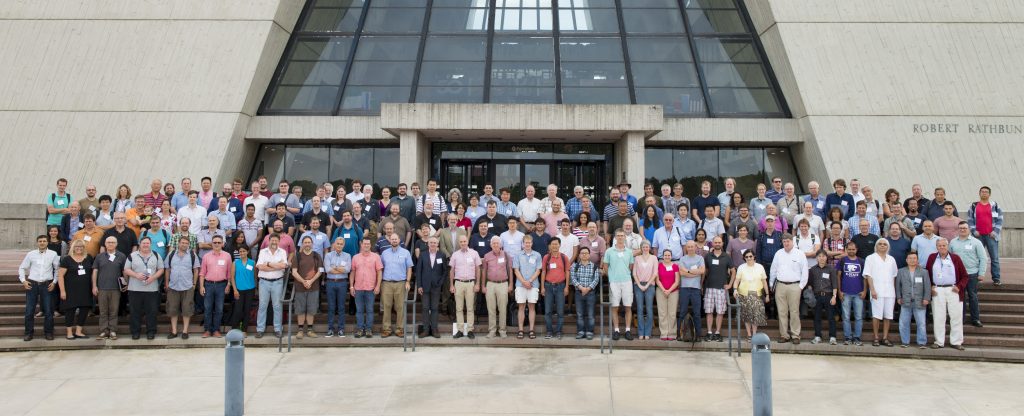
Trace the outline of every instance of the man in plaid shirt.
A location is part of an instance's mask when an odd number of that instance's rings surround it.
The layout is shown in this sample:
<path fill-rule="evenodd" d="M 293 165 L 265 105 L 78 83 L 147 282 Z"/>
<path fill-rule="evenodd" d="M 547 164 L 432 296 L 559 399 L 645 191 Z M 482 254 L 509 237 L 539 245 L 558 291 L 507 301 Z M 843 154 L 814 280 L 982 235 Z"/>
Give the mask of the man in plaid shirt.
<path fill-rule="evenodd" d="M 590 261 L 591 253 L 589 247 L 581 247 L 578 254 L 579 261 L 570 268 L 570 282 L 575 288 L 575 295 L 578 318 L 578 331 L 575 339 L 593 339 L 594 333 L 594 310 L 597 298 L 595 290 L 600 278 L 596 264 Z"/>

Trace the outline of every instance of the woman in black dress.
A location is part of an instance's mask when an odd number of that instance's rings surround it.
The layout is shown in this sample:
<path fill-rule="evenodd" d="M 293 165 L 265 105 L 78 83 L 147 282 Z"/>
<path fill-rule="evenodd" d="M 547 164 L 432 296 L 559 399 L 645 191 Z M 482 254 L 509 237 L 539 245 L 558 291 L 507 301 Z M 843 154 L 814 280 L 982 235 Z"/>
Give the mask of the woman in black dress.
<path fill-rule="evenodd" d="M 67 331 L 67 339 L 86 338 L 82 328 L 92 304 L 92 279 L 93 257 L 88 255 L 85 250 L 85 242 L 81 240 L 75 240 L 71 242 L 68 255 L 61 258 L 58 275 L 60 293 Z"/>
<path fill-rule="evenodd" d="M 59 226 L 55 225 L 47 225 L 48 249 L 54 251 L 59 257 L 65 255 L 67 248 L 67 242 L 63 241 L 60 234 Z M 55 317 L 61 317 L 61 304 L 59 294 L 59 290 L 55 290 L 50 293 L 51 299 L 52 310 L 55 311 Z M 43 316 L 41 311 L 35 315 L 39 317 Z"/>

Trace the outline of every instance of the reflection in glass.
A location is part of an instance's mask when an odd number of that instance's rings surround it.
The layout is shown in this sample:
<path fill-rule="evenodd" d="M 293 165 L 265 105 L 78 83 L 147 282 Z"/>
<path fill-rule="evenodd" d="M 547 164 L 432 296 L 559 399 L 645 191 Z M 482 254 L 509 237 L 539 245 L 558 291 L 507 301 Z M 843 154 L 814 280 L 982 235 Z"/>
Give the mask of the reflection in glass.
<path fill-rule="evenodd" d="M 311 182 L 315 184 L 319 184 L 327 180 L 327 170 L 323 168 L 328 166 L 329 156 L 329 152 L 325 151 L 325 146 L 309 146 L 291 145 L 286 148 L 286 161 L 285 170 L 288 180 L 293 183 L 298 182 Z M 305 195 L 310 195 L 313 189 L 307 189 Z"/>
<path fill-rule="evenodd" d="M 765 178 L 781 177 L 784 183 L 789 182 L 794 184 L 795 188 L 798 193 L 803 192 L 803 184 L 799 178 L 794 165 L 791 151 L 786 148 L 765 148 Z"/>
<path fill-rule="evenodd" d="M 250 183 L 260 176 L 265 176 L 269 185 L 268 186 L 273 189 L 276 184 L 284 178 L 285 152 L 285 145 L 262 145 L 259 151 L 252 170 L 250 174 Z"/>
<path fill-rule="evenodd" d="M 762 183 L 765 177 L 762 149 L 719 149 L 719 177 L 715 184 L 715 189 L 724 190 L 724 180 L 728 177 L 734 178 L 737 184 L 736 189 L 746 192 L 756 189 L 757 184 Z"/>

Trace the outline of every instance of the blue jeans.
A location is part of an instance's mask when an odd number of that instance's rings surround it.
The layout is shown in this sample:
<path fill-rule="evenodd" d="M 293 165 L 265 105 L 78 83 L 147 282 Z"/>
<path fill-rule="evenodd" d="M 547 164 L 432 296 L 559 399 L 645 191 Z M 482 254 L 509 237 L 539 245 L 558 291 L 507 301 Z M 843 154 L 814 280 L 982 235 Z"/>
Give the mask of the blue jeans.
<path fill-rule="evenodd" d="M 654 302 L 655 291 L 657 290 L 653 281 L 646 291 L 640 290 L 639 286 L 634 284 L 634 300 L 637 308 L 638 336 L 651 336 L 653 324 Z"/>
<path fill-rule="evenodd" d="M 964 309 L 966 321 L 966 312 L 970 311 L 970 318 L 972 322 L 980 322 L 980 309 L 978 297 L 978 287 L 979 279 L 977 274 L 970 274 L 969 277 L 965 295 Z"/>
<path fill-rule="evenodd" d="M 273 327 L 275 332 L 282 332 L 282 299 L 284 288 L 284 278 L 271 281 L 259 279 L 259 300 L 257 314 L 257 333 L 264 333 L 266 326 L 266 312 L 268 304 L 272 305 L 273 309 Z"/>
<path fill-rule="evenodd" d="M 862 334 L 864 310 L 864 300 L 860 298 L 858 293 L 844 295 L 842 302 L 842 314 L 844 335 L 844 339 L 849 340 L 855 338 L 860 339 Z M 855 320 L 855 328 L 851 337 L 851 309 Z"/>
<path fill-rule="evenodd" d="M 327 313 L 327 324 L 328 330 L 332 330 L 339 332 L 344 330 L 346 306 L 349 284 L 347 279 L 341 279 L 337 280 L 331 279 L 327 279 L 325 286 L 328 304 Z"/>
<path fill-rule="evenodd" d="M 356 310 L 356 319 L 357 325 L 356 330 L 372 331 L 372 329 L 374 318 L 374 305 L 375 295 L 372 290 L 356 290 L 355 294 Z"/>
<path fill-rule="evenodd" d="M 597 293 L 593 290 L 584 296 L 579 289 L 576 289 L 575 297 L 578 329 L 577 332 L 594 333 L 595 322 L 594 313 Z"/>
<path fill-rule="evenodd" d="M 227 285 L 227 280 L 220 282 L 205 282 L 204 286 L 205 290 L 204 303 L 204 330 L 211 333 L 219 332 L 223 318 L 223 312 L 225 293 L 225 289 Z"/>
<path fill-rule="evenodd" d="M 701 309 L 702 301 L 701 290 L 698 288 L 688 288 L 684 287 L 679 289 L 679 295 L 678 318 L 679 324 L 676 328 L 682 328 L 682 322 L 686 315 L 687 310 L 692 304 L 693 308 L 693 318 L 695 333 L 698 337 L 702 335 Z"/>
<path fill-rule="evenodd" d="M 990 273 L 994 282 L 1000 282 L 1000 271 L 999 248 L 999 243 L 991 234 L 982 236 L 979 239 L 985 247 L 991 262 Z"/>
<path fill-rule="evenodd" d="M 552 335 L 561 333 L 564 321 L 564 313 L 565 299 L 564 290 L 566 286 L 566 282 L 557 283 L 557 284 L 546 282 L 544 284 L 545 294 L 544 299 L 545 311 L 544 315 L 545 321 L 545 325 L 547 333 Z M 558 314 L 557 321 L 553 326 L 551 314 Z"/>
<path fill-rule="evenodd" d="M 910 344 L 910 333 L 911 315 L 913 315 L 913 319 L 916 324 L 916 342 L 918 346 L 922 346 L 927 345 L 927 340 L 928 334 L 926 328 L 926 308 L 915 308 L 909 305 L 901 305 L 900 309 L 899 326 L 899 331 L 902 344 L 906 345 Z"/>
<path fill-rule="evenodd" d="M 34 318 L 36 305 L 39 304 L 42 310 L 44 318 L 44 333 L 53 335 L 54 329 L 54 315 L 51 294 L 48 289 L 49 282 L 37 282 L 29 280 L 30 287 L 26 292 L 26 304 L 24 318 L 25 335 L 34 335 Z"/>

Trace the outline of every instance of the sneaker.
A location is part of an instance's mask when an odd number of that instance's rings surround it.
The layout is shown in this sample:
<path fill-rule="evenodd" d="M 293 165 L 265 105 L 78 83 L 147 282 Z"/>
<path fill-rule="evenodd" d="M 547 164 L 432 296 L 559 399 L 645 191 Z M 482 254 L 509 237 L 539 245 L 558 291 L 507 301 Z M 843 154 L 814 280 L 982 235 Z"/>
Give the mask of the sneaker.
<path fill-rule="evenodd" d="M 334 332 L 332 329 L 328 329 L 325 335 L 326 338 L 330 338 L 334 337 Z"/>
<path fill-rule="evenodd" d="M 994 280 L 993 283 L 996 286 L 1001 286 L 1002 284 L 1000 280 Z"/>
<path fill-rule="evenodd" d="M 470 339 L 474 339 L 475 337 L 473 331 L 468 331 L 467 335 L 465 336 Z"/>
<path fill-rule="evenodd" d="M 557 339 L 561 340 L 563 338 L 563 334 L 560 332 L 556 333 L 556 335 Z"/>
<path fill-rule="evenodd" d="M 929 348 L 925 345 L 919 345 L 918 348 L 921 349 L 926 349 Z"/>
<path fill-rule="evenodd" d="M 801 341 L 800 338 L 796 337 L 792 338 L 792 343 L 795 345 L 799 345 Z"/>
<path fill-rule="evenodd" d="M 850 345 L 851 341 L 850 339 L 844 339 L 843 344 L 845 346 Z"/>
<path fill-rule="evenodd" d="M 108 331 L 102 331 L 96 338 L 96 340 L 104 340 L 108 338 L 109 336 L 107 332 Z"/>
<path fill-rule="evenodd" d="M 458 339 L 463 337 L 465 335 L 460 331 L 457 331 L 453 337 L 454 339 Z"/>
<path fill-rule="evenodd" d="M 586 339 L 588 340 L 592 340 L 594 337 L 594 333 L 592 332 L 586 332 Z"/>
<path fill-rule="evenodd" d="M 703 341 L 710 342 L 712 339 L 713 341 L 713 334 L 709 333 L 702 337 Z"/>
<path fill-rule="evenodd" d="M 834 337 L 830 337 L 829 342 L 830 345 L 837 345 L 837 339 Z"/>
<path fill-rule="evenodd" d="M 343 330 L 338 330 L 336 334 L 338 338 L 345 338 L 346 336 Z"/>
<path fill-rule="evenodd" d="M 109 334 L 109 339 L 112 340 L 117 340 L 118 338 L 116 332 L 111 331 Z"/>
<path fill-rule="evenodd" d="M 703 340 L 700 336 L 696 337 L 695 338 L 693 341 L 694 343 L 698 343 L 703 341 Z"/>
<path fill-rule="evenodd" d="M 507 331 L 503 330 L 499 330 L 498 333 L 499 337 L 504 338 L 508 338 Z"/>
<path fill-rule="evenodd" d="M 553 338 L 553 333 L 549 332 L 546 332 L 544 338 L 544 339 L 549 340 Z"/>
<path fill-rule="evenodd" d="M 488 332 L 486 336 L 485 337 L 489 339 L 497 337 L 496 336 L 496 332 Z"/>
<path fill-rule="evenodd" d="M 905 348 L 909 347 L 909 344 L 901 344 L 900 346 L 901 348 Z"/>
<path fill-rule="evenodd" d="M 575 338 L 576 339 L 582 339 L 586 337 L 585 332 L 581 331 L 579 332 L 578 332 Z"/>
<path fill-rule="evenodd" d="M 984 326 L 980 321 L 972 321 L 971 325 L 975 327 L 976 327 L 980 328 Z"/>
<path fill-rule="evenodd" d="M 855 338 L 854 341 L 855 346 L 862 346 L 863 344 L 862 340 L 859 338 Z"/>
<path fill-rule="evenodd" d="M 715 336 L 715 340 L 718 342 L 724 342 L 723 338 L 720 334 L 716 333 Z"/>
<path fill-rule="evenodd" d="M 264 332 L 258 332 L 255 334 L 255 338 L 259 339 L 263 337 L 264 336 Z"/>
<path fill-rule="evenodd" d="M 620 332 L 618 331 L 614 331 L 612 335 L 612 340 L 615 341 L 619 340 L 620 338 Z"/>
<path fill-rule="evenodd" d="M 357 330 L 354 335 L 355 338 L 361 338 L 363 337 L 363 333 L 361 330 Z"/>
<path fill-rule="evenodd" d="M 817 344 L 821 342 L 821 338 L 817 336 L 816 336 L 811 340 L 811 344 Z"/>
<path fill-rule="evenodd" d="M 786 343 L 790 342 L 790 338 L 781 337 L 777 342 L 780 343 Z"/>
<path fill-rule="evenodd" d="M 280 331 L 275 331 L 275 336 L 279 339 L 283 338 L 283 333 Z"/>
<path fill-rule="evenodd" d="M 373 335 L 372 330 L 365 330 L 363 333 L 363 337 L 366 338 L 372 338 Z"/>
<path fill-rule="evenodd" d="M 294 334 L 294 335 L 296 339 L 303 339 L 304 335 L 304 331 L 301 329 Z"/>
<path fill-rule="evenodd" d="M 966 348 L 961 345 L 952 345 L 951 347 L 959 351 L 964 351 L 965 349 Z"/>
<path fill-rule="evenodd" d="M 633 340 L 633 337 L 630 330 L 626 330 L 624 334 L 624 338 L 629 341 Z"/>
<path fill-rule="evenodd" d="M 310 338 L 317 338 L 318 336 L 312 329 L 308 329 L 306 333 L 306 336 Z"/>

